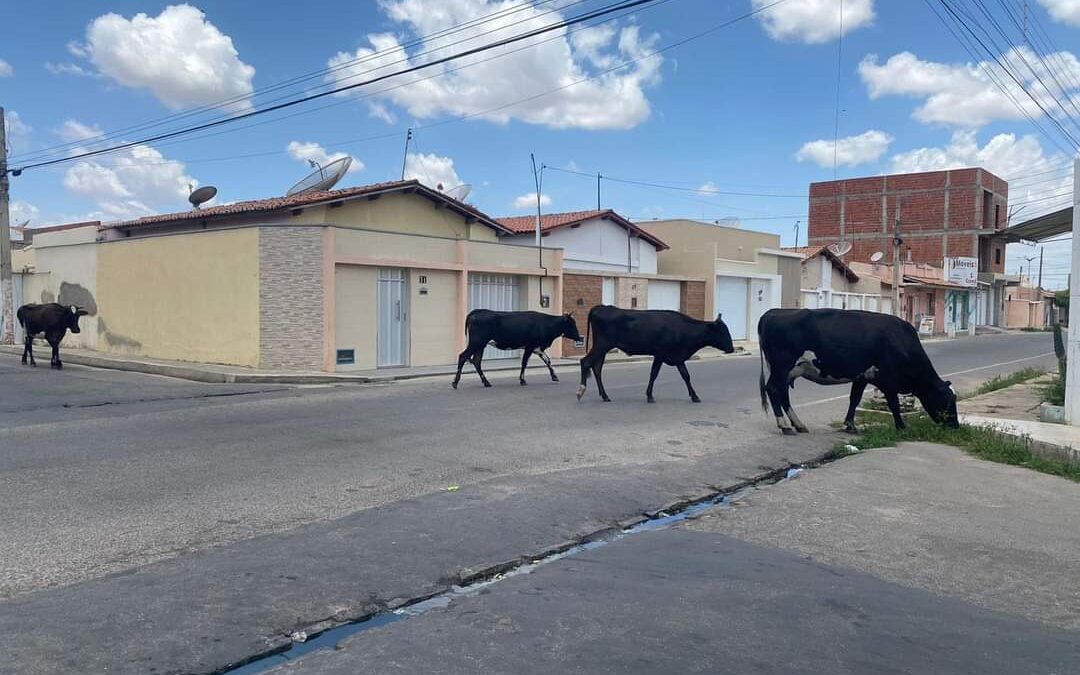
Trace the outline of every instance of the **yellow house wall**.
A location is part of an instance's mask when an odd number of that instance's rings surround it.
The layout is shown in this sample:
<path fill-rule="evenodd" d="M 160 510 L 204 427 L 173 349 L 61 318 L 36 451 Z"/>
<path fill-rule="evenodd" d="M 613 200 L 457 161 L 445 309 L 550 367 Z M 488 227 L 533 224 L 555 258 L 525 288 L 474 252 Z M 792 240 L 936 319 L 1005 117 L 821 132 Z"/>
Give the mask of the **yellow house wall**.
<path fill-rule="evenodd" d="M 95 349 L 98 343 L 97 294 L 98 247 L 96 243 L 97 228 L 89 227 L 40 234 L 34 238 L 34 246 L 24 251 L 13 252 L 13 268 L 17 271 L 31 264 L 34 273 L 23 275 L 23 303 L 59 302 L 66 305 L 80 305 L 91 314 L 80 319 L 80 334 L 67 334 L 63 343 L 70 347 Z"/>
<path fill-rule="evenodd" d="M 381 230 L 390 230 L 395 232 L 480 241 L 496 241 L 497 235 L 490 227 L 477 223 L 466 223 L 465 217 L 446 207 L 441 207 L 425 197 L 413 194 L 388 194 L 372 200 L 362 199 L 345 202 L 341 207 L 325 208 L 325 223 L 345 228 L 363 228 Z"/>
<path fill-rule="evenodd" d="M 98 313 L 104 325 L 98 344 L 99 350 L 172 359 L 254 366 L 259 364 L 259 304 L 258 229 L 253 228 L 114 241 L 98 245 Z"/>

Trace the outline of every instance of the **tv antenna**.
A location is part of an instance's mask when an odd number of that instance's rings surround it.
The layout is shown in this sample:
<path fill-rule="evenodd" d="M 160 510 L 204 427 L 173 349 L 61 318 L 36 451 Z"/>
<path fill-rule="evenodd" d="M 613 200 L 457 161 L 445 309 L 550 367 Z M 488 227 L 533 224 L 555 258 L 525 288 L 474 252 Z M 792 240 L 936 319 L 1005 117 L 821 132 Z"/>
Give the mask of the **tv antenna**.
<path fill-rule="evenodd" d="M 346 156 L 322 166 L 310 159 L 308 164 L 317 169 L 296 183 L 286 192 L 286 196 L 292 196 L 329 190 L 345 175 L 351 165 L 352 157 Z"/>
<path fill-rule="evenodd" d="M 204 186 L 193 190 L 193 186 L 189 183 L 189 195 L 188 200 L 194 209 L 200 209 L 202 204 L 214 198 L 217 193 L 217 188 L 211 185 Z"/>
<path fill-rule="evenodd" d="M 841 257 L 850 251 L 853 246 L 851 242 L 847 241 L 838 241 L 828 246 L 828 249 L 838 257 Z"/>
<path fill-rule="evenodd" d="M 471 192 L 472 188 L 472 184 L 464 183 L 444 190 L 444 194 L 460 202 L 464 202 L 467 197 Z"/>

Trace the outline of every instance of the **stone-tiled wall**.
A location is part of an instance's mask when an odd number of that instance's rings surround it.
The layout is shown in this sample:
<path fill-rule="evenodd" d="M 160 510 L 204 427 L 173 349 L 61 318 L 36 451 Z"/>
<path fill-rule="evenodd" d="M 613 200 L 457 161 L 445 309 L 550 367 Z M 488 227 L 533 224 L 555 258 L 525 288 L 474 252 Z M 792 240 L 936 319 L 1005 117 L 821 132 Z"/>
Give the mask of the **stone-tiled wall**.
<path fill-rule="evenodd" d="M 322 370 L 324 366 L 324 296 L 322 227 L 262 227 L 259 234 L 260 367 L 266 369 L 297 370 Z"/>

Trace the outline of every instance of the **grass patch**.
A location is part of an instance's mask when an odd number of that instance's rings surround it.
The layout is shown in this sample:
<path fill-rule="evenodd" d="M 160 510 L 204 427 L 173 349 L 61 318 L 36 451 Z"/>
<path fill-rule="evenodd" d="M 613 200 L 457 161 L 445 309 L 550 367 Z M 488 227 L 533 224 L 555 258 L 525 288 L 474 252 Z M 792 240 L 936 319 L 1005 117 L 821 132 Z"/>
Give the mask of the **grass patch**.
<path fill-rule="evenodd" d="M 969 396 L 976 396 L 995 391 L 1030 380 L 1045 374 L 1046 370 L 1038 368 L 1025 368 L 1004 376 L 998 375 L 978 386 Z"/>
<path fill-rule="evenodd" d="M 1060 374 L 1047 384 L 1040 387 L 1040 394 L 1043 401 L 1054 405 L 1063 406 L 1065 402 L 1065 378 L 1064 374 Z"/>
<path fill-rule="evenodd" d="M 906 416 L 907 429 L 897 431 L 891 420 L 886 420 L 876 415 L 862 415 L 856 420 L 863 433 L 838 443 L 834 451 L 841 455 L 851 453 L 844 446 L 851 445 L 861 450 L 884 447 L 894 447 L 897 443 L 907 441 L 921 441 L 938 443 L 957 447 L 980 459 L 1022 467 L 1080 482 L 1080 466 L 1056 460 L 1034 456 L 1025 440 L 1011 437 L 988 428 L 963 425 L 958 429 L 952 429 L 936 424 L 924 414 Z"/>
<path fill-rule="evenodd" d="M 1019 328 L 1023 332 L 1051 332 L 1053 329 L 1049 327 L 1036 327 L 1027 326 Z"/>

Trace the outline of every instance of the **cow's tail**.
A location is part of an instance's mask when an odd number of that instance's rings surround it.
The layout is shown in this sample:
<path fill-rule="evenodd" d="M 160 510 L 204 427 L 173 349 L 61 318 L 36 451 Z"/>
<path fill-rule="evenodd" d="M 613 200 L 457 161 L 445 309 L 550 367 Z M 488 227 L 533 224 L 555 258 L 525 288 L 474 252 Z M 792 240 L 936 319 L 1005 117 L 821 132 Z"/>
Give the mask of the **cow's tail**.
<path fill-rule="evenodd" d="M 766 374 L 767 365 L 765 351 L 762 342 L 760 330 L 758 337 L 760 363 L 759 386 L 762 410 L 768 412 L 768 400 L 766 386 L 767 375 Z"/>
<path fill-rule="evenodd" d="M 589 346 L 591 330 L 591 326 L 593 321 L 593 315 L 590 309 L 586 322 L 586 337 L 584 346 L 586 353 L 588 353 L 590 346 Z"/>
<path fill-rule="evenodd" d="M 16 313 L 17 319 L 21 327 L 25 328 L 26 322 L 26 318 L 24 308 L 20 307 Z"/>

